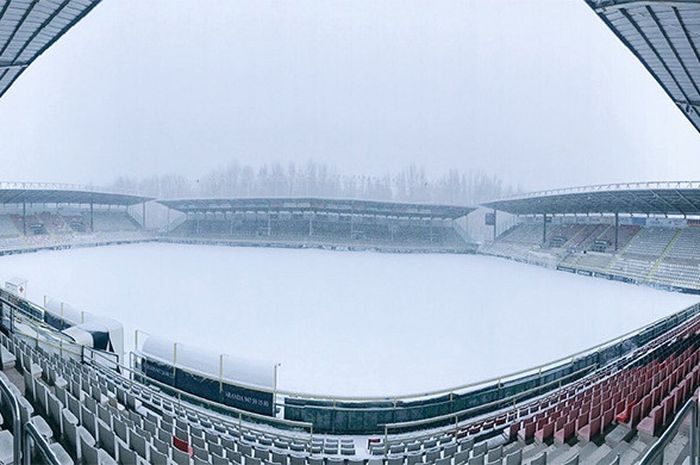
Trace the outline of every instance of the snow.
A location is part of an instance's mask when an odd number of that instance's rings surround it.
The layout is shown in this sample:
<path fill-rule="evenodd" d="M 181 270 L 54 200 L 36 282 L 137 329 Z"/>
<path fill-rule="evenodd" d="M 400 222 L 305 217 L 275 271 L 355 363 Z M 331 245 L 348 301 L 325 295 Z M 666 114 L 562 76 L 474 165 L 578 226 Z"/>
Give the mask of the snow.
<path fill-rule="evenodd" d="M 135 328 L 180 342 L 241 357 L 280 362 L 279 386 L 284 389 L 340 395 L 377 395 L 421 392 L 476 381 L 547 362 L 612 338 L 695 303 L 695 297 L 544 269 L 491 257 L 459 255 L 390 254 L 312 250 L 214 247 L 165 244 L 138 244 L 0 257 L 0 279 L 18 275 L 28 279 L 28 297 L 41 304 L 45 293 L 77 307 L 124 322 L 126 348 L 132 347 Z"/>

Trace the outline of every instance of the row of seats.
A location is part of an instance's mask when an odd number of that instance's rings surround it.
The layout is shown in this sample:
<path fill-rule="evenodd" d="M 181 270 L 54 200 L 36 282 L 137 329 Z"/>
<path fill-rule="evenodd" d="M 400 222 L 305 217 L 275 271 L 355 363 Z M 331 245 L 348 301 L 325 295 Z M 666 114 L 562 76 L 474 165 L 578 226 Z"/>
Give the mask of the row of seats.
<path fill-rule="evenodd" d="M 639 283 L 700 290 L 700 228 L 641 227 L 636 225 L 620 225 L 618 232 L 618 252 L 613 249 L 615 230 L 610 224 L 566 224 L 549 226 L 545 248 L 541 247 L 542 224 L 524 223 L 515 226 L 501 236 L 493 243 L 481 245 L 480 252 L 549 267 L 559 266 L 592 274 L 617 276 Z M 538 255 L 548 253 L 548 260 L 538 260 Z"/>
<path fill-rule="evenodd" d="M 302 432 L 286 432 L 225 417 L 182 402 L 107 369 L 69 358 L 55 351 L 47 351 L 39 344 L 3 335 L 0 339 L 5 350 L 17 359 L 16 367 L 22 374 L 20 391 L 23 421 L 32 421 L 45 439 L 66 464 L 74 462 L 136 464 L 144 463 L 189 465 L 206 463 L 248 465 L 362 465 L 366 460 L 354 450 L 353 438 L 314 437 Z M 651 423 L 656 428 L 649 434 L 656 434 L 698 385 L 700 319 L 695 318 L 659 337 L 591 375 L 524 404 L 519 404 L 448 429 L 441 433 L 421 440 L 419 435 L 370 441 L 368 465 L 467 465 L 532 463 L 554 457 L 539 449 L 523 447 L 533 440 L 540 443 L 553 439 L 561 444 L 576 435 L 580 441 L 589 441 L 613 422 L 633 426 Z M 498 440 L 484 441 L 483 434 Z M 8 372 L 16 368 L 3 363 Z"/>
<path fill-rule="evenodd" d="M 524 424 L 544 418 L 554 408 L 559 408 L 603 383 L 615 373 L 619 366 L 624 366 L 657 351 L 671 340 L 689 338 L 700 331 L 700 316 L 695 318 L 658 337 L 644 347 L 637 348 L 610 366 L 602 367 L 595 372 L 583 378 L 556 389 L 531 401 L 523 402 L 502 410 L 466 421 L 456 431 L 453 426 L 440 433 L 410 434 L 406 437 L 398 436 L 387 440 L 379 439 L 370 447 L 373 454 L 411 452 L 419 450 L 425 451 L 444 444 L 449 444 L 452 437 L 460 440 L 469 438 L 492 437 L 502 431 L 508 440 L 515 440 Z M 535 431 L 530 426 L 527 433 L 521 433 L 520 439 L 533 440 Z M 624 377 L 624 371 L 619 371 L 620 375 Z"/>
<path fill-rule="evenodd" d="M 319 464 L 319 458 L 336 456 L 335 460 L 341 462 L 355 455 L 354 441 L 348 438 L 340 439 L 319 437 L 309 438 L 308 434 L 284 433 L 273 430 L 269 434 L 262 431 L 249 429 L 212 413 L 203 413 L 198 409 L 180 404 L 145 387 L 100 369 L 62 358 L 57 354 L 47 354 L 6 338 L 8 349 L 16 352 L 24 373 L 25 384 L 30 397 L 39 405 L 47 404 L 42 411 L 48 414 L 57 437 L 68 444 L 77 461 L 80 457 L 80 438 L 84 439 L 87 445 L 106 453 L 119 463 L 126 463 L 120 457 L 130 457 L 132 451 L 149 463 L 226 463 L 257 465 L 264 463 L 282 465 Z M 66 421 L 75 426 L 76 434 L 65 430 Z M 114 441 L 108 431 L 116 433 Z M 36 381 L 37 373 L 42 379 Z"/>
<path fill-rule="evenodd" d="M 23 236 L 8 238 L 0 238 L 0 254 L 20 253 L 45 249 L 51 249 L 73 247 L 81 247 L 116 243 L 127 242 L 140 241 L 152 239 L 151 235 L 143 231 L 124 231 L 120 232 L 107 232 L 85 233 L 81 234 L 71 233 L 59 235 L 49 235 Z"/>
<path fill-rule="evenodd" d="M 169 235 L 175 237 L 190 237 L 237 238 L 254 240 L 263 238 L 268 239 L 293 240 L 298 241 L 311 240 L 331 242 L 390 243 L 433 244 L 464 245 L 464 241 L 451 224 L 443 222 L 423 222 L 419 224 L 402 224 L 398 221 L 383 223 L 358 223 L 351 226 L 349 222 L 308 221 L 303 219 L 286 221 L 276 220 L 270 222 L 264 221 L 239 221 L 220 219 L 189 219 L 176 227 Z"/>

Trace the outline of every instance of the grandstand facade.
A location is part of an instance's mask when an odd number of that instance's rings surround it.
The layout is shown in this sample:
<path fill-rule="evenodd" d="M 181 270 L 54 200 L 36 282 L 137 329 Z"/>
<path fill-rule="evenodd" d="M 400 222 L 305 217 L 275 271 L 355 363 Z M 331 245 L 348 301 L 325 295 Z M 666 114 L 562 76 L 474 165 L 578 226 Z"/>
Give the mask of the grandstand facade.
<path fill-rule="evenodd" d="M 496 240 L 481 247 L 482 253 L 510 258 L 577 273 L 695 293 L 700 293 L 700 182 L 674 182 L 670 183 L 640 183 L 605 185 L 541 192 L 485 203 L 486 207 L 523 217 L 522 222 L 502 233 Z"/>
<path fill-rule="evenodd" d="M 148 237 L 141 222 L 145 219 L 145 204 L 150 198 L 130 194 L 109 192 L 84 186 L 54 184 L 2 182 L 0 186 L 0 255 L 39 250 L 91 245 L 99 245 L 120 242 L 142 241 Z M 128 210 L 140 204 L 142 212 L 140 223 Z"/>
<path fill-rule="evenodd" d="M 364 200 L 309 198 L 234 198 L 230 199 L 201 199 L 159 200 L 160 203 L 185 215 L 184 221 L 171 227 L 166 237 L 170 240 L 193 243 L 214 243 L 236 245 L 347 248 L 357 250 L 377 250 L 395 252 L 445 252 L 456 253 L 473 252 L 475 248 L 465 229 L 457 220 L 466 217 L 475 208 L 455 206 L 386 202 Z"/>

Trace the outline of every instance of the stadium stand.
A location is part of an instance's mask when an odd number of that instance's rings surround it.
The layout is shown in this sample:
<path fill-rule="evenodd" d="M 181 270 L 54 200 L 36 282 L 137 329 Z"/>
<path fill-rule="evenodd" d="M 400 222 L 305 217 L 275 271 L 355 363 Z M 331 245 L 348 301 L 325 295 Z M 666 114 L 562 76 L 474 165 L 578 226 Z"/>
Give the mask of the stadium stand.
<path fill-rule="evenodd" d="M 304 465 L 396 465 L 573 464 L 697 463 L 696 439 L 689 436 L 697 433 L 698 343 L 697 310 L 648 328 L 610 348 L 600 348 L 592 368 L 584 363 L 581 377 L 573 367 L 566 376 L 545 372 L 553 381 L 523 389 L 523 385 L 541 380 L 543 373 L 511 385 L 490 386 L 471 398 L 494 394 L 496 400 L 478 402 L 476 414 L 448 414 L 448 423 L 425 433 L 427 423 L 411 424 L 418 432 L 356 438 L 284 430 L 281 423 L 261 425 L 191 403 L 123 367 L 121 372 L 101 367 L 85 346 L 72 353 L 58 332 L 52 336 L 58 346 L 39 341 L 38 324 L 34 338 L 20 335 L 15 325 L 26 324 L 28 315 L 3 315 L 0 342 L 0 427 L 0 463 L 34 463 L 175 464 Z M 565 214 L 560 205 L 575 204 L 573 213 L 615 213 L 616 224 L 553 225 L 548 233 L 522 224 L 482 251 L 575 271 L 693 290 L 697 284 L 697 235 L 690 227 L 617 225 L 619 213 L 698 216 L 698 186 L 682 187 L 632 186 L 593 189 L 533 196 L 529 213 L 547 215 Z M 592 9 L 645 66 L 692 124 L 700 129 L 697 54 L 697 2 L 585 0 Z M 97 5 L 99 0 L 34 1 L 0 0 L 0 97 L 38 56 Z M 7 252 L 96 242 L 89 234 L 133 234 L 128 218 L 107 217 L 95 220 L 92 203 L 110 205 L 103 193 L 82 194 L 60 188 L 53 198 L 56 203 L 92 205 L 89 223 L 84 214 L 65 216 L 43 211 L 0 218 L 0 234 Z M 416 241 L 451 248 L 456 238 L 448 228 L 386 214 L 388 228 L 363 219 L 355 228 L 353 212 L 347 225 L 340 219 L 319 223 L 317 230 L 324 243 L 362 244 L 366 238 L 413 247 Z M 182 225 L 177 235 L 231 236 L 226 220 L 214 219 L 212 223 Z M 283 243 L 298 242 L 303 222 L 292 218 L 277 225 Z M 266 234 L 254 209 L 252 226 L 247 216 L 235 234 L 258 239 Z M 25 191 L 23 205 L 41 202 L 39 189 Z M 300 411 L 305 413 L 336 408 L 307 402 Z M 17 299 L 8 299 L 0 308 L 3 312 L 26 305 Z M 505 211 L 520 210 L 513 200 L 496 205 Z M 399 403 L 382 406 L 382 411 L 397 411 Z M 692 418 L 675 415 L 691 406 Z M 272 222 L 268 213 L 267 236 L 272 236 Z M 441 403 L 454 407 L 452 395 Z M 367 450 L 357 446 L 366 438 Z M 543 200 L 552 210 L 541 210 Z M 261 243 L 275 245 L 269 238 Z"/>
<path fill-rule="evenodd" d="M 0 255 L 50 249 L 141 241 L 154 239 L 126 210 L 131 206 L 144 203 L 151 198 L 127 194 L 106 192 L 82 186 L 30 183 L 0 183 Z"/>
<path fill-rule="evenodd" d="M 700 229 L 695 218 L 700 216 L 700 185 L 690 183 L 649 183 L 595 186 L 537 193 L 487 203 L 486 206 L 518 215 L 526 215 L 522 221 L 500 235 L 494 242 L 482 244 L 480 253 L 498 256 L 573 272 L 696 293 L 700 293 Z M 566 215 L 586 214 L 585 222 L 576 218 Z M 547 211 L 548 224 L 543 224 L 542 210 Z"/>
<path fill-rule="evenodd" d="M 327 464 L 368 465 L 559 464 L 638 463 L 687 402 L 696 402 L 700 376 L 700 309 L 695 307 L 637 333 L 639 345 L 570 383 L 557 382 L 543 394 L 514 400 L 450 426 L 379 436 L 332 436 L 305 431 L 303 423 L 260 424 L 171 395 L 123 366 L 119 372 L 99 364 L 99 354 L 86 347 L 77 347 L 34 321 L 35 336 L 11 330 L 4 313 L 0 347 L 0 387 L 5 386 L 18 405 L 19 424 L 25 429 L 35 430 L 33 443 L 53 457 L 49 463 L 124 464 L 156 464 L 323 465 Z M 13 409 L 6 395 L 0 404 L 2 418 L 0 436 L 0 461 L 12 464 L 16 434 Z M 43 463 L 38 448 L 26 448 L 31 463 Z M 31 324 L 29 312 L 9 315 L 26 325 Z M 21 302 L 2 293 L 3 309 Z M 683 448 L 674 447 L 674 459 L 681 456 Z M 688 434 L 677 439 L 687 446 Z"/>
<path fill-rule="evenodd" d="M 167 232 L 166 239 L 181 242 L 205 242 L 234 245 L 258 245 L 304 247 L 340 247 L 398 252 L 424 251 L 429 252 L 473 252 L 476 247 L 456 220 L 469 214 L 474 209 L 465 207 L 336 199 L 306 198 L 251 198 L 245 199 L 190 199 L 158 201 L 164 205 L 187 215 L 186 220 Z"/>

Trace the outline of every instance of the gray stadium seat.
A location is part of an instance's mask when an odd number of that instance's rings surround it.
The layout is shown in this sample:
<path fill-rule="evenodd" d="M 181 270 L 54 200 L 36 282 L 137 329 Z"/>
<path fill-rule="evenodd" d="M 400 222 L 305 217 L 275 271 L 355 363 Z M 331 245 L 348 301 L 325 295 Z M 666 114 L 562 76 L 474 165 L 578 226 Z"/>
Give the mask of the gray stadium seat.
<path fill-rule="evenodd" d="M 190 460 L 189 455 L 175 448 L 171 449 L 172 458 L 175 463 L 179 465 L 190 465 Z"/>
<path fill-rule="evenodd" d="M 74 465 L 74 461 L 72 459 L 62 446 L 58 443 L 53 443 L 49 445 L 49 449 L 53 452 L 56 457 L 61 465 Z"/>
<path fill-rule="evenodd" d="M 167 456 L 151 446 L 149 453 L 149 457 L 151 465 L 169 465 L 169 460 Z"/>
<path fill-rule="evenodd" d="M 40 435 L 44 437 L 49 443 L 53 437 L 53 432 L 51 428 L 44 418 L 40 416 L 35 416 L 30 419 L 30 421 L 36 428 Z"/>
<path fill-rule="evenodd" d="M 118 463 L 122 465 L 138 465 L 139 463 L 136 453 L 132 450 L 124 443 L 118 440 Z"/>
<path fill-rule="evenodd" d="M 522 463 L 522 451 L 523 450 L 519 449 L 514 452 L 506 456 L 505 463 L 505 465 L 521 465 Z"/>
<path fill-rule="evenodd" d="M 0 464 L 4 465 L 11 464 L 14 458 L 13 456 L 14 446 L 14 437 L 8 430 L 4 430 L 0 432 Z"/>
<path fill-rule="evenodd" d="M 230 462 L 225 458 L 224 457 L 214 453 L 212 453 L 211 456 L 213 465 L 230 465 L 231 462 Z"/>
<path fill-rule="evenodd" d="M 547 453 L 545 450 L 531 461 L 531 465 L 546 465 L 547 463 Z"/>
<path fill-rule="evenodd" d="M 473 451 L 472 455 L 475 456 L 479 455 L 483 455 L 487 453 L 487 443 L 483 442 L 482 443 L 474 445 L 472 449 Z"/>
<path fill-rule="evenodd" d="M 99 458 L 98 449 L 91 445 L 86 442 L 85 438 L 80 437 L 80 446 L 81 456 L 80 463 L 83 465 L 95 465 L 100 463 Z"/>
<path fill-rule="evenodd" d="M 503 448 L 502 444 L 498 446 L 489 450 L 487 456 L 487 462 L 493 462 L 502 458 Z"/>
<path fill-rule="evenodd" d="M 470 450 L 464 450 L 457 452 L 454 456 L 454 464 L 456 465 L 460 465 L 465 463 L 468 461 L 470 454 Z"/>

